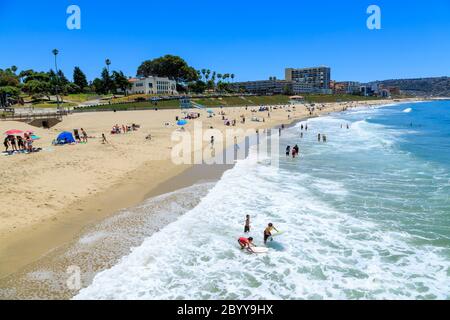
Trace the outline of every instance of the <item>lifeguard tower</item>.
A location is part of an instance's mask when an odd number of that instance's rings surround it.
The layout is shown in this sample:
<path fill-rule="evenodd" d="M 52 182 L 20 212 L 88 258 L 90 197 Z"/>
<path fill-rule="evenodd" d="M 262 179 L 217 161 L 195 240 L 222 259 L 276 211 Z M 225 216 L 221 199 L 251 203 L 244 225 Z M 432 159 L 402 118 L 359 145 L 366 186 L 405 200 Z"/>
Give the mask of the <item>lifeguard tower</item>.
<path fill-rule="evenodd" d="M 180 107 L 182 110 L 185 109 L 190 109 L 194 108 L 203 110 L 207 109 L 204 106 L 194 102 L 189 98 L 188 97 L 184 97 L 179 100 L 180 102 Z"/>
<path fill-rule="evenodd" d="M 305 102 L 305 98 L 302 96 L 291 96 L 289 102 L 292 105 L 304 104 Z"/>

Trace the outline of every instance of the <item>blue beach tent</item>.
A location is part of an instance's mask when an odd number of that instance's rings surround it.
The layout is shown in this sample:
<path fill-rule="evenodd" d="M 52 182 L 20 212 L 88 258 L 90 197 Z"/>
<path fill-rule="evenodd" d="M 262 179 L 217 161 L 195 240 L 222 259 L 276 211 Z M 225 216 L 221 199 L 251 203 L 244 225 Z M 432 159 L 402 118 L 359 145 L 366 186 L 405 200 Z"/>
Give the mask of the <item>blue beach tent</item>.
<path fill-rule="evenodd" d="M 71 132 L 62 132 L 58 135 L 57 139 L 57 143 L 60 144 L 75 143 L 75 140 Z"/>

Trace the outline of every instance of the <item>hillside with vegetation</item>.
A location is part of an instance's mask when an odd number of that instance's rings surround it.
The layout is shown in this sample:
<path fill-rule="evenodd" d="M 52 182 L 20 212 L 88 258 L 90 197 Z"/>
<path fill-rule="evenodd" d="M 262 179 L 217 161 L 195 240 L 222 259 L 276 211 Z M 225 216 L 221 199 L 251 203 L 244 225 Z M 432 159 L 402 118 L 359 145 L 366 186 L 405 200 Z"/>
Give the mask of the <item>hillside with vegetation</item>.
<path fill-rule="evenodd" d="M 450 96 L 450 77 L 437 77 L 435 78 L 428 78 L 406 79 L 394 79 L 390 80 L 378 81 L 372 82 L 377 84 L 381 84 L 387 87 L 399 87 L 403 94 L 414 96 L 443 96 L 447 97 Z"/>

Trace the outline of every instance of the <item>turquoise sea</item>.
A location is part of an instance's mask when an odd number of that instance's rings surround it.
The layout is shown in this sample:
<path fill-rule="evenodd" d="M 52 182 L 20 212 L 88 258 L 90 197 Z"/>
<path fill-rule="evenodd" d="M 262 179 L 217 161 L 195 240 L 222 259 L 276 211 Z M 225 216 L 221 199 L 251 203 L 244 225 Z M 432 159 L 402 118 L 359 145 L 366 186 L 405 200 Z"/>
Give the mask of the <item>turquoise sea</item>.
<path fill-rule="evenodd" d="M 240 161 L 203 197 L 199 204 L 147 239 L 116 265 L 96 275 L 92 284 L 74 298 L 99 299 L 450 299 L 450 100 L 421 103 L 399 104 L 373 108 L 360 108 L 307 121 L 308 129 L 301 138 L 301 122 L 283 131 L 280 144 L 280 167 L 276 168 L 262 161 L 255 161 L 254 149 L 246 160 Z M 269 221 L 285 233 L 269 244 L 270 252 L 264 255 L 251 255 L 238 250 L 236 239 L 242 234 L 245 214 L 251 215 L 253 236 L 258 244 L 262 245 L 262 231 Z M 301 157 L 294 160 L 284 155 L 285 146 L 299 144 Z M 316 141 L 318 133 L 327 135 L 327 143 Z M 199 193 L 197 185 L 192 192 Z"/>

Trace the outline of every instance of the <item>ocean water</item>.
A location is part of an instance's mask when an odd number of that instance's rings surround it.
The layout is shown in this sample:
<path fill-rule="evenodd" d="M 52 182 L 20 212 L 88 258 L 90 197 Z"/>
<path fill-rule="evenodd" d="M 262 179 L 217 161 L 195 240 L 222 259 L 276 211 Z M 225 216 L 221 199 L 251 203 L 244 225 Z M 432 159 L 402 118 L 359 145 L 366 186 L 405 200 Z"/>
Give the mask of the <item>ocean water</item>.
<path fill-rule="evenodd" d="M 79 292 L 75 299 L 450 299 L 450 101 L 442 101 L 355 109 L 344 113 L 308 120 L 309 131 L 300 139 L 300 124 L 285 130 L 281 138 L 280 167 L 276 168 L 257 160 L 253 149 L 247 159 L 239 162 L 214 186 L 198 205 L 150 237 L 113 267 L 96 275 L 91 285 Z M 271 222 L 284 233 L 269 244 L 269 254 L 253 255 L 240 251 L 236 240 L 242 233 L 246 213 L 252 216 L 252 237 L 262 246 L 262 233 L 266 223 Z M 284 155 L 285 145 L 300 145 L 301 157 L 294 160 Z M 327 134 L 327 143 L 317 143 L 317 133 Z"/>

